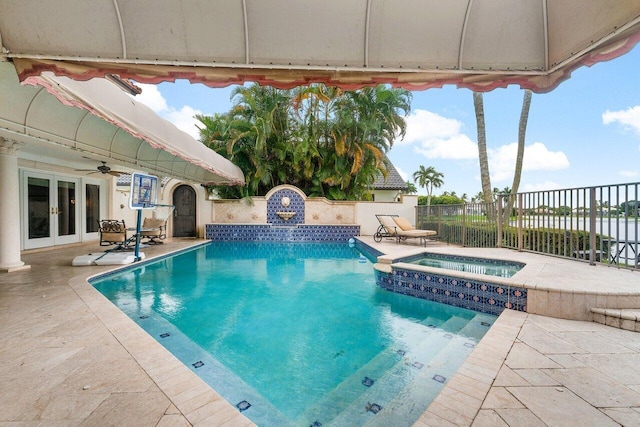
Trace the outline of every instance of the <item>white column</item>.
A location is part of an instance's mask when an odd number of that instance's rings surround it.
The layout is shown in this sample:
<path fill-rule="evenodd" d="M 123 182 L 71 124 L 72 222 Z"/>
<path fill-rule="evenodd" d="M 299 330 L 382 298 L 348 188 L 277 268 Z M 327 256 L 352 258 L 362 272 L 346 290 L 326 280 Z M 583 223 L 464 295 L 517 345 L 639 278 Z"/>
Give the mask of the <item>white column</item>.
<path fill-rule="evenodd" d="M 0 271 L 11 272 L 31 268 L 21 260 L 20 241 L 20 220 L 19 197 L 19 178 L 17 152 L 22 144 L 18 142 L 0 137 Z"/>

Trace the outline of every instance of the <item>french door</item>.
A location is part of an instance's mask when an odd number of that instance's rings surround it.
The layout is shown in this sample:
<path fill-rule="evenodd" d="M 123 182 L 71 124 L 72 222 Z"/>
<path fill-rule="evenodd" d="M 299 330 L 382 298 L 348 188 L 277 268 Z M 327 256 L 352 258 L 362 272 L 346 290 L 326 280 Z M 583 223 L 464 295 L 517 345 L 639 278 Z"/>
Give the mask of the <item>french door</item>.
<path fill-rule="evenodd" d="M 97 237 L 97 222 L 103 210 L 105 193 L 100 182 L 81 182 L 80 178 L 55 175 L 33 171 L 23 171 L 22 178 L 22 211 L 23 249 L 30 249 L 78 242 L 82 240 L 89 240 Z"/>

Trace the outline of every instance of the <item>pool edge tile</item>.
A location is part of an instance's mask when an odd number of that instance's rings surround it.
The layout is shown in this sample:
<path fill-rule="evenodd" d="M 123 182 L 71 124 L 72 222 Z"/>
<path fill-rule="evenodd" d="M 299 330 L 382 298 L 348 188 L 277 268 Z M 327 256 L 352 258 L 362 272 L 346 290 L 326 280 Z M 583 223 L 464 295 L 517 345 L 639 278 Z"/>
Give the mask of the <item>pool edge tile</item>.
<path fill-rule="evenodd" d="M 429 417 L 435 415 L 457 426 L 470 426 L 480 410 L 501 368 L 527 317 L 527 313 L 507 309 L 501 314 L 458 370 L 447 383 L 443 389 L 419 418 L 414 426 L 418 426 L 417 422 L 424 422 L 429 425 Z M 469 394 L 473 398 L 461 411 L 458 405 L 455 414 L 444 409 L 449 407 L 446 402 L 449 396 L 458 393 Z M 462 384 L 470 382 L 476 386 L 474 394 L 468 393 L 468 389 Z M 492 362 L 486 363 L 486 359 L 483 355 L 491 355 Z"/>
<path fill-rule="evenodd" d="M 112 336 L 118 341 L 162 392 L 172 403 L 184 418 L 193 424 L 216 426 L 229 425 L 237 425 L 256 426 L 253 422 L 241 413 L 181 362 L 123 312 L 114 305 L 89 283 L 89 279 L 97 275 L 81 274 L 68 279 L 69 285 L 92 313 L 102 322 Z M 190 247 L 176 252 L 189 250 L 203 244 L 199 242 Z M 189 384 L 187 388 L 177 392 L 185 383 Z M 216 410 L 205 415 L 202 412 L 216 408 Z M 113 274 L 112 272 L 104 272 L 98 276 Z M 174 374 L 167 378 L 166 374 L 175 370 Z"/>

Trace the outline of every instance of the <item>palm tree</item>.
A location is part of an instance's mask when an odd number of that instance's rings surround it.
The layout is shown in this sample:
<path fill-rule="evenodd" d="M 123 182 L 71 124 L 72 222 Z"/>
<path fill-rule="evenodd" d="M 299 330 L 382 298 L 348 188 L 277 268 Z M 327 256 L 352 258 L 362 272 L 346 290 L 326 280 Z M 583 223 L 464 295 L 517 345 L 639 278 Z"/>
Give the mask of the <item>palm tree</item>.
<path fill-rule="evenodd" d="M 478 92 L 473 92 L 474 106 L 477 125 L 477 132 L 479 156 L 480 170 L 481 174 L 482 192 L 484 198 L 484 202 L 488 204 L 492 202 L 492 193 L 489 169 L 486 140 L 486 130 L 484 117 L 483 100 L 483 94 Z"/>
<path fill-rule="evenodd" d="M 412 181 L 407 181 L 406 183 L 407 189 L 403 192 L 406 194 L 416 194 L 418 190 L 414 183 L 410 182 Z"/>
<path fill-rule="evenodd" d="M 509 192 L 515 195 L 518 191 L 521 178 L 523 161 L 525 146 L 525 137 L 532 94 L 531 90 L 527 89 L 524 92 L 523 103 L 519 122 L 518 141 L 518 146 L 515 170 L 512 187 L 512 191 Z M 515 197 L 508 197 L 505 211 L 510 213 L 515 203 Z M 504 223 L 507 224 L 509 219 L 509 215 L 505 215 Z"/>
<path fill-rule="evenodd" d="M 434 187 L 439 188 L 443 183 L 442 179 L 444 175 L 431 166 L 427 168 L 421 165 L 418 171 L 414 172 L 413 177 L 414 181 L 418 183 L 419 186 L 427 189 L 428 196 L 427 201 L 427 206 L 430 206 L 432 192 Z"/>
<path fill-rule="evenodd" d="M 474 203 L 479 203 L 483 201 L 484 199 L 484 193 L 481 191 L 479 192 L 471 198 L 471 202 Z"/>
<path fill-rule="evenodd" d="M 391 147 L 395 139 L 404 137 L 406 126 L 404 117 L 410 110 L 411 93 L 403 89 L 393 89 L 384 85 L 379 85 L 374 88 L 365 88 L 358 91 L 344 92 L 333 105 L 332 111 L 331 138 L 333 149 L 325 153 L 323 160 L 325 164 L 323 183 L 329 185 L 329 191 L 334 193 L 347 188 L 354 188 L 353 194 L 357 198 L 364 197 L 380 172 L 386 176 L 385 154 Z M 335 199 L 340 197 L 330 197 Z"/>
<path fill-rule="evenodd" d="M 336 200 L 366 198 L 373 183 L 380 173 L 386 174 L 385 155 L 396 138 L 404 136 L 406 125 L 404 117 L 410 110 L 411 93 L 403 89 L 394 89 L 383 85 L 354 92 L 347 92 L 320 84 L 284 91 L 255 84 L 237 88 L 233 93 L 234 107 L 228 113 L 212 117 L 197 116 L 204 126 L 201 130 L 201 140 L 213 149 L 236 163 L 243 170 L 247 184 L 241 195 L 263 195 L 274 186 L 283 183 L 296 185 L 310 196 L 323 196 Z"/>

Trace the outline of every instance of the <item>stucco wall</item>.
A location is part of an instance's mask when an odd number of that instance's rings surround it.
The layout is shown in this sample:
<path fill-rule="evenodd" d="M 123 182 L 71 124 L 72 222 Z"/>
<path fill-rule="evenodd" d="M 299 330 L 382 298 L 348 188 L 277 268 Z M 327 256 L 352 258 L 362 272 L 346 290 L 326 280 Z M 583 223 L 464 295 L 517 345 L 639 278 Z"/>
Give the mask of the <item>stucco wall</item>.
<path fill-rule="evenodd" d="M 254 197 L 249 200 L 212 200 L 212 211 L 211 222 L 226 224 L 232 223 L 245 224 L 263 224 L 267 223 L 267 200 L 263 197 Z"/>
<path fill-rule="evenodd" d="M 401 195 L 401 202 L 357 202 L 356 221 L 361 227 L 361 235 L 373 235 L 380 224 L 375 216 L 377 214 L 394 214 L 405 217 L 415 226 L 415 208 L 419 199 L 417 195 Z"/>
<path fill-rule="evenodd" d="M 169 205 L 173 204 L 173 193 L 176 187 L 180 185 L 188 185 L 196 192 L 196 217 L 197 237 L 203 238 L 205 235 L 205 225 L 212 221 L 213 211 L 212 203 L 208 199 L 208 195 L 206 189 L 199 185 L 190 184 L 177 180 L 171 179 L 160 190 L 158 197 L 158 204 L 162 204 Z M 137 223 L 137 210 L 131 210 L 128 205 L 129 197 L 129 191 L 128 187 L 120 188 L 116 188 L 114 178 L 111 188 L 112 202 L 109 206 L 109 213 L 108 217 L 114 219 L 123 219 L 128 227 L 135 227 Z M 171 237 L 173 234 L 172 216 L 167 220 L 167 236 Z M 154 210 L 143 210 L 142 217 L 154 217 Z"/>
<path fill-rule="evenodd" d="M 311 225 L 343 225 L 356 224 L 361 226 L 361 235 L 370 235 L 374 234 L 379 225 L 375 214 L 394 214 L 406 217 L 410 222 L 415 223 L 415 207 L 419 198 L 414 195 L 403 195 L 400 202 L 365 202 L 343 201 L 331 201 L 324 198 L 304 198 L 304 224 Z M 242 200 L 215 200 L 211 203 L 213 207 L 212 211 L 211 222 L 215 224 L 268 224 L 267 209 L 268 201 L 272 196 L 279 200 L 279 192 L 282 188 L 299 190 L 291 186 L 281 186 L 275 188 L 264 197 L 253 197 L 250 202 Z M 282 210 L 287 210 L 283 206 Z"/>

